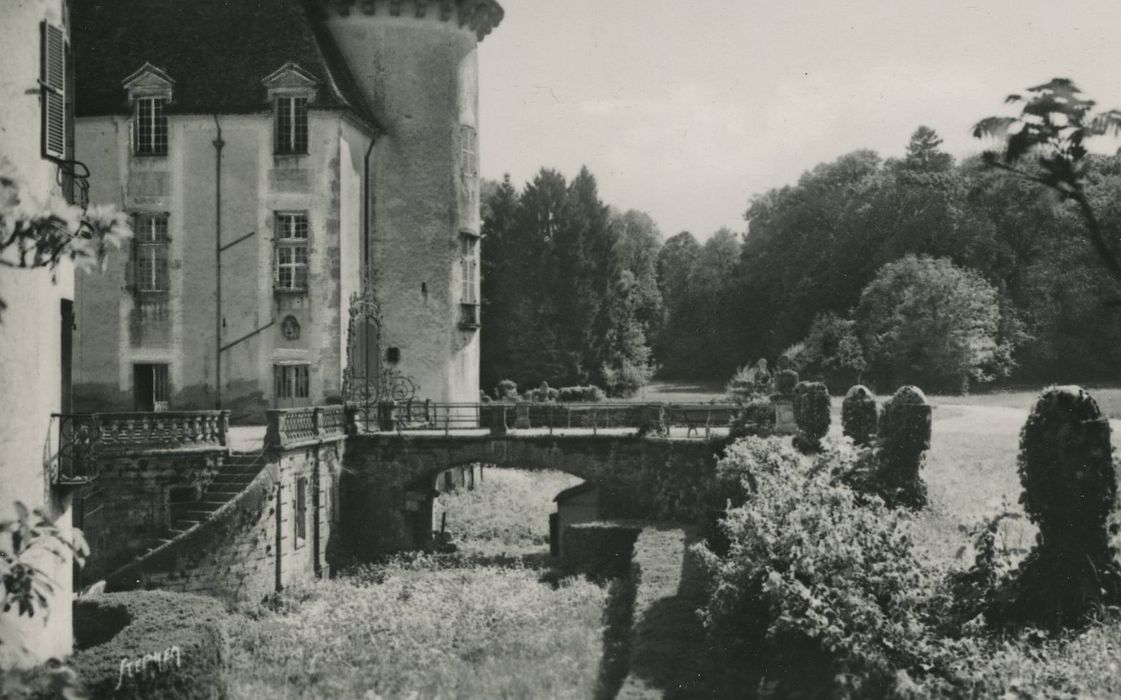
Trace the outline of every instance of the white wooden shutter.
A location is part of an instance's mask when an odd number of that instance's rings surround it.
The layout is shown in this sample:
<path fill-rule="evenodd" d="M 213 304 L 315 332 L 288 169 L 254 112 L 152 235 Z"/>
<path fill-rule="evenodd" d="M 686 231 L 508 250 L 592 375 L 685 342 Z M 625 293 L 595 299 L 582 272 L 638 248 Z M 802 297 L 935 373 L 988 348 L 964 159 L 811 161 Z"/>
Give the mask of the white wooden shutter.
<path fill-rule="evenodd" d="M 42 149 L 45 157 L 64 159 L 66 155 L 67 126 L 66 121 L 66 58 L 65 35 L 61 28 L 44 21 L 41 25 L 41 74 L 42 96 Z"/>

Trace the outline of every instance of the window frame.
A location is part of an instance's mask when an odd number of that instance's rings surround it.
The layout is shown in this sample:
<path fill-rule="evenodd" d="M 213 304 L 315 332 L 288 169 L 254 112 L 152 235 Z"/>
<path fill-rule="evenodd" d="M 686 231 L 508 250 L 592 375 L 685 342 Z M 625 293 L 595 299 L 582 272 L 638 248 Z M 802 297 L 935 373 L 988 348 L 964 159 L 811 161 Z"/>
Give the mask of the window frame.
<path fill-rule="evenodd" d="M 293 531 L 295 547 L 303 546 L 307 539 L 307 522 L 308 478 L 300 475 L 296 480 L 294 491 L 294 509 L 293 517 L 294 531 Z"/>
<path fill-rule="evenodd" d="M 274 400 L 310 399 L 310 363 L 302 362 L 279 362 L 273 364 L 273 378 Z"/>
<path fill-rule="evenodd" d="M 300 94 L 276 94 L 272 96 L 274 117 L 273 121 L 274 135 L 274 156 L 297 156 L 309 154 L 310 132 L 308 105 L 310 100 L 307 94 Z"/>
<path fill-rule="evenodd" d="M 310 218 L 307 211 L 275 211 L 274 216 L 274 288 L 277 292 L 295 294 L 306 294 L 309 289 L 310 261 Z"/>
<path fill-rule="evenodd" d="M 143 95 L 134 97 L 132 127 L 133 155 L 145 157 L 162 157 L 168 155 L 170 133 L 166 107 L 170 100 L 164 95 Z M 147 129 L 147 143 L 144 139 L 145 131 L 144 125 L 146 121 L 150 123 Z M 148 115 L 143 114 L 146 104 L 150 107 Z"/>
<path fill-rule="evenodd" d="M 132 286 L 137 293 L 143 295 L 167 295 L 170 291 L 170 256 L 169 215 L 164 212 L 133 212 L 132 223 L 134 235 L 132 240 L 133 252 L 133 263 Z"/>
<path fill-rule="evenodd" d="M 460 167 L 464 178 L 477 178 L 479 173 L 477 131 L 473 125 L 460 124 Z"/>

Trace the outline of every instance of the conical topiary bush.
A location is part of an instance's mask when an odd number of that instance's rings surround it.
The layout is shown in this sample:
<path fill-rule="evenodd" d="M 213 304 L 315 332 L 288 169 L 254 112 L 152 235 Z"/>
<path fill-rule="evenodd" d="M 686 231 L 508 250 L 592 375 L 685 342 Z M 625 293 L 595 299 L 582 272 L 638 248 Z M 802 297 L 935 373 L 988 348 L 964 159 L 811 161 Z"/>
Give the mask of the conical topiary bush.
<path fill-rule="evenodd" d="M 866 387 L 862 385 L 855 385 L 848 390 L 842 402 L 842 424 L 843 434 L 851 438 L 855 444 L 862 446 L 871 446 L 877 430 L 878 414 L 878 407 L 872 392 Z"/>

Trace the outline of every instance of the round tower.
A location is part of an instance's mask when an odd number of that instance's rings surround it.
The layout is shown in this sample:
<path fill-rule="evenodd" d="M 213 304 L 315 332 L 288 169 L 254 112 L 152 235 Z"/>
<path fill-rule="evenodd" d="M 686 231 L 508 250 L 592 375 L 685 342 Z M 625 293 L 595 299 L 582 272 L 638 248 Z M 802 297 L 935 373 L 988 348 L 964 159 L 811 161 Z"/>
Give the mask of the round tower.
<path fill-rule="evenodd" d="M 417 387 L 416 398 L 455 402 L 479 400 L 479 277 L 480 233 L 478 155 L 479 147 L 477 45 L 502 20 L 503 10 L 495 0 L 318 0 L 319 15 L 382 133 L 377 136 L 369 161 L 369 232 L 366 243 L 370 277 L 381 309 L 380 354 L 384 367 L 413 381 Z"/>

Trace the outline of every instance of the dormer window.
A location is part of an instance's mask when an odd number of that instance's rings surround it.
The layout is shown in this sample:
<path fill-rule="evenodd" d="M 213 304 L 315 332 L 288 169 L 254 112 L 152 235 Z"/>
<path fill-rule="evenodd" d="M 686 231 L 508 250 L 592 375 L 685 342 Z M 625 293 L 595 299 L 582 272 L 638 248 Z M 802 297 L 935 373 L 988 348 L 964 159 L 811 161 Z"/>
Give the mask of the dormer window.
<path fill-rule="evenodd" d="M 171 101 L 174 82 L 166 73 L 147 62 L 145 65 L 126 79 L 123 84 L 129 95 L 129 99 L 133 107 L 132 126 L 132 145 L 134 155 L 161 156 L 168 154 L 169 132 L 166 108 Z"/>
<path fill-rule="evenodd" d="M 164 108 L 167 100 L 163 98 L 152 97 L 139 99 L 135 101 L 133 120 L 134 152 L 138 155 L 166 155 L 168 150 L 168 124 Z"/>
<path fill-rule="evenodd" d="M 308 104 L 313 101 L 317 91 L 318 81 L 309 73 L 296 64 L 289 62 L 265 78 L 262 82 L 273 107 L 274 121 L 274 151 L 276 155 L 301 155 L 309 153 L 309 137 Z"/>
<path fill-rule="evenodd" d="M 275 101 L 275 128 L 276 140 L 275 153 L 279 155 L 286 155 L 307 154 L 308 148 L 307 97 L 278 97 Z"/>

